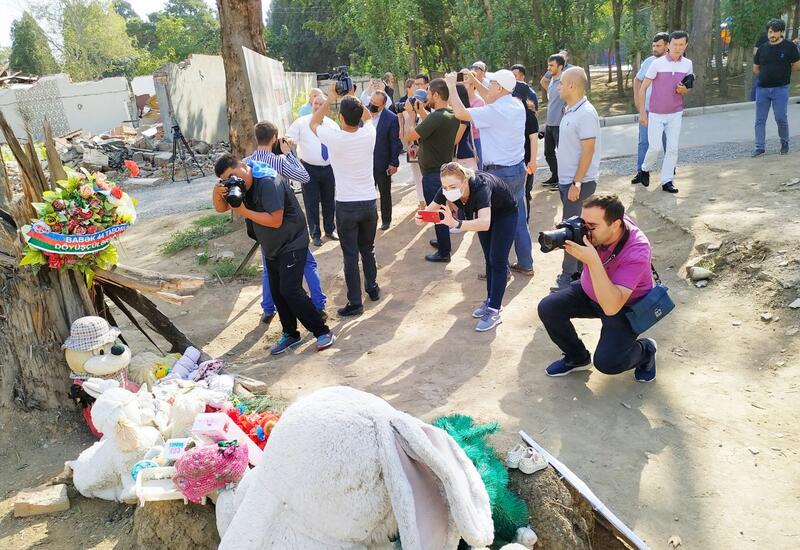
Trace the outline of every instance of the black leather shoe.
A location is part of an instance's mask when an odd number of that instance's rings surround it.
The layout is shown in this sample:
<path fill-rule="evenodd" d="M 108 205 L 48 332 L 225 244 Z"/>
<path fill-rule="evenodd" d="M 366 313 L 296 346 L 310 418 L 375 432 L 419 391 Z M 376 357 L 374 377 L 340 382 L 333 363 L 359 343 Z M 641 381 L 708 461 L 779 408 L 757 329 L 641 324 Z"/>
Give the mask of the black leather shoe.
<path fill-rule="evenodd" d="M 544 185 L 551 185 L 558 184 L 559 181 L 557 176 L 553 175 L 548 179 L 541 183 Z"/>
<path fill-rule="evenodd" d="M 641 178 L 641 182 L 644 187 L 649 187 L 650 183 L 650 173 L 646 171 L 641 171 L 640 174 Z"/>
<path fill-rule="evenodd" d="M 429 244 L 434 248 L 438 249 L 438 241 L 435 239 L 431 239 L 430 241 L 429 239 Z"/>
<path fill-rule="evenodd" d="M 364 311 L 363 304 L 355 305 L 348 302 L 348 304 L 342 308 L 338 309 L 337 312 L 340 317 L 354 316 L 362 314 Z"/>
<path fill-rule="evenodd" d="M 316 247 L 318 247 L 322 246 L 322 242 L 320 237 L 316 237 L 312 238 L 312 244 Z"/>
<path fill-rule="evenodd" d="M 637 184 L 642 183 L 642 173 L 640 170 L 636 175 L 631 181 L 631 184 Z"/>
<path fill-rule="evenodd" d="M 380 292 L 380 288 L 381 287 L 377 286 L 372 289 L 366 291 L 371 301 L 378 301 L 380 298 L 381 293 Z"/>
<path fill-rule="evenodd" d="M 266 312 L 262 314 L 261 322 L 268 325 L 272 322 L 272 320 L 275 318 L 276 314 L 275 312 L 271 313 L 266 313 Z"/>
<path fill-rule="evenodd" d="M 427 255 L 426 254 L 425 259 L 430 262 L 443 263 L 449 263 L 451 259 L 450 256 L 442 256 L 438 253 Z"/>
<path fill-rule="evenodd" d="M 383 223 L 380 227 L 381 230 L 384 231 L 389 229 L 390 225 L 390 223 Z"/>
<path fill-rule="evenodd" d="M 669 193 L 673 193 L 674 194 L 679 192 L 680 191 L 676 188 L 675 188 L 672 181 L 662 184 L 662 190 Z"/>

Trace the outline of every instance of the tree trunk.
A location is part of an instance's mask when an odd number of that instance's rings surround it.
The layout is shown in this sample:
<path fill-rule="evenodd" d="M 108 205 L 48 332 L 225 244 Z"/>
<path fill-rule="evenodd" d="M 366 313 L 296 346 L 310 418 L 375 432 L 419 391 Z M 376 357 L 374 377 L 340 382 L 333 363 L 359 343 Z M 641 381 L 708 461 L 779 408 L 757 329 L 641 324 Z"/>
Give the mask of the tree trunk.
<path fill-rule="evenodd" d="M 706 104 L 706 77 L 708 60 L 710 56 L 711 43 L 709 37 L 711 31 L 715 0 L 695 0 L 694 4 L 689 35 L 696 38 L 691 44 L 691 50 L 687 56 L 693 59 L 693 63 L 695 75 L 695 85 L 688 95 L 688 104 L 692 106 L 701 106 Z"/>
<path fill-rule="evenodd" d="M 608 71 L 607 82 L 609 84 L 613 81 L 612 56 L 612 48 L 608 47 L 607 50 L 607 67 Z"/>
<path fill-rule="evenodd" d="M 621 22 L 623 7 L 623 0 L 612 0 L 612 9 L 614 25 L 614 37 L 613 35 L 614 52 L 616 60 L 616 65 L 617 91 L 618 97 L 622 98 L 624 94 L 623 84 L 621 52 L 620 44 Z"/>
<path fill-rule="evenodd" d="M 792 30 L 793 30 L 792 34 L 792 38 L 800 36 L 800 0 L 795 0 L 794 12 L 794 16 Z"/>
<path fill-rule="evenodd" d="M 413 21 L 409 21 L 408 38 L 410 58 L 410 78 L 414 78 L 419 72 L 419 64 L 414 25 Z"/>
<path fill-rule="evenodd" d="M 257 120 L 242 48 L 246 47 L 265 56 L 266 50 L 263 35 L 262 0 L 217 0 L 220 22 L 221 50 L 225 71 L 226 83 L 227 115 L 232 153 L 240 158 L 252 152 L 256 146 L 253 130 Z"/>
<path fill-rule="evenodd" d="M 718 28 L 712 28 L 712 35 L 714 55 L 719 88 L 719 94 L 721 98 L 726 98 L 728 94 L 727 77 L 726 70 L 723 64 L 722 45 L 719 30 Z M 714 0 L 714 13 L 713 22 L 720 22 L 720 0 Z"/>
<path fill-rule="evenodd" d="M 670 31 L 678 30 L 682 28 L 682 26 L 684 19 L 684 5 L 683 0 L 673 0 L 673 8 L 671 12 Z M 695 8 L 702 0 L 699 2 L 696 0 L 695 3 Z"/>

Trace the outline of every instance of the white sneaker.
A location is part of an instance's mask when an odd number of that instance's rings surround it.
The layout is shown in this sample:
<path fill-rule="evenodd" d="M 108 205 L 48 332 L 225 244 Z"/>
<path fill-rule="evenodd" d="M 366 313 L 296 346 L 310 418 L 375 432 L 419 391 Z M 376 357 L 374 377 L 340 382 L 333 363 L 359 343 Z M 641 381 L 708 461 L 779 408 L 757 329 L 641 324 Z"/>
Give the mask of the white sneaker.
<path fill-rule="evenodd" d="M 520 471 L 526 474 L 531 474 L 547 467 L 548 463 L 543 456 L 532 448 L 528 447 L 520 459 L 518 467 Z"/>
<path fill-rule="evenodd" d="M 462 230 L 458 228 L 454 227 L 453 227 L 449 229 L 449 233 L 452 234 L 457 234 L 462 232 Z"/>
<path fill-rule="evenodd" d="M 508 451 L 506 461 L 506 466 L 512 469 L 518 467 L 521 459 L 527 448 L 521 444 L 517 444 L 512 450 Z"/>

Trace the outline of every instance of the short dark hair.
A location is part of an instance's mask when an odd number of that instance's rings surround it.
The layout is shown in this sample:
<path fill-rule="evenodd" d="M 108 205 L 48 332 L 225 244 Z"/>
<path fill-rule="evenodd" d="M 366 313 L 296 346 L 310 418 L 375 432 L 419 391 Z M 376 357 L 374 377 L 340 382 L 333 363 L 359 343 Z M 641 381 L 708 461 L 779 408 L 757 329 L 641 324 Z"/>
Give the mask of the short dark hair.
<path fill-rule="evenodd" d="M 421 79 L 424 80 L 425 83 L 428 84 L 430 83 L 430 79 L 429 76 L 421 73 L 416 75 L 415 80 L 417 79 Z"/>
<path fill-rule="evenodd" d="M 364 108 L 362 103 L 358 98 L 347 96 L 342 99 L 340 105 L 340 112 L 346 125 L 353 127 L 358 126 L 362 116 Z"/>
<path fill-rule="evenodd" d="M 583 201 L 583 208 L 591 208 L 596 207 L 604 210 L 604 219 L 609 226 L 615 221 L 623 219 L 626 209 L 616 193 L 595 193 Z"/>
<path fill-rule="evenodd" d="M 771 30 L 777 32 L 783 32 L 786 30 L 786 26 L 785 22 L 781 19 L 771 19 L 767 24 L 767 30 Z"/>
<path fill-rule="evenodd" d="M 239 164 L 239 159 L 230 153 L 225 153 L 218 157 L 215 163 L 214 170 L 217 177 L 221 177 L 224 172 L 231 168 L 236 168 Z"/>
<path fill-rule="evenodd" d="M 562 55 L 558 54 L 554 54 L 550 56 L 549 55 L 548 62 L 552 61 L 557 63 L 558 66 L 564 67 L 566 63 L 565 59 Z"/>
<path fill-rule="evenodd" d="M 688 43 L 689 37 L 689 36 L 687 32 L 682 30 L 675 30 L 670 33 L 669 38 L 669 42 L 670 42 L 677 39 L 685 38 Z"/>
<path fill-rule="evenodd" d="M 516 70 L 520 72 L 521 74 L 526 76 L 527 74 L 526 70 L 524 65 L 520 64 L 516 64 L 511 67 L 512 71 Z"/>
<path fill-rule="evenodd" d="M 268 144 L 272 139 L 278 135 L 278 129 L 276 125 L 270 122 L 263 121 L 255 124 L 254 131 L 255 137 L 258 144 L 263 146 Z"/>
<path fill-rule="evenodd" d="M 430 81 L 429 88 L 430 93 L 437 93 L 441 99 L 445 101 L 449 100 L 449 90 L 446 83 L 444 79 L 440 78 L 436 78 Z"/>
<path fill-rule="evenodd" d="M 664 32 L 659 32 L 654 36 L 652 41 L 653 43 L 661 41 L 668 43 L 670 39 L 670 35 L 668 33 Z"/>
<path fill-rule="evenodd" d="M 414 84 L 415 80 L 411 78 L 409 78 L 405 80 L 405 87 L 406 89 L 412 87 Z"/>
<path fill-rule="evenodd" d="M 377 95 L 382 98 L 382 105 L 386 105 L 388 96 L 384 91 L 380 90 L 376 90 L 372 95 Z"/>

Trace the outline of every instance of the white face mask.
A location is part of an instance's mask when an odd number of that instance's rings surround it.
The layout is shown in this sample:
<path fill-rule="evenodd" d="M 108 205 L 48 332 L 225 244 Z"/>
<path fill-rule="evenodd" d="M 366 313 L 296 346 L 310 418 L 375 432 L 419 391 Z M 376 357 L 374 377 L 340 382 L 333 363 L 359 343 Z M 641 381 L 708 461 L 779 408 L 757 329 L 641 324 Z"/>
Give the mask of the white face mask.
<path fill-rule="evenodd" d="M 446 199 L 451 202 L 455 202 L 461 198 L 462 194 L 461 190 L 457 188 L 453 189 L 442 190 Z"/>

